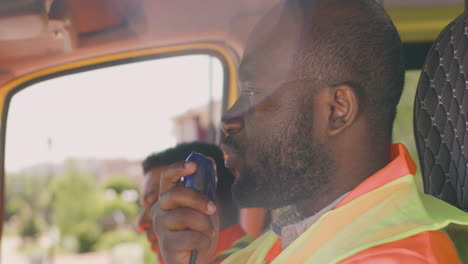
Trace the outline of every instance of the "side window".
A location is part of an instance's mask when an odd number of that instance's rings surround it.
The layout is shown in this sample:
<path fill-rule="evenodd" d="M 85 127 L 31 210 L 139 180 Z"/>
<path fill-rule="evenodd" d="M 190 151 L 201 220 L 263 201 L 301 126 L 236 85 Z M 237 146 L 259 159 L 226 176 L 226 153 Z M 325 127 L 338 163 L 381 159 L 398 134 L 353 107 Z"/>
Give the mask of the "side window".
<path fill-rule="evenodd" d="M 177 143 L 196 140 L 214 142 L 220 137 L 219 127 L 225 79 L 223 65 L 218 58 L 208 55 L 185 55 L 143 61 L 102 68 L 61 76 L 31 85 L 13 95 L 10 99 L 6 126 L 5 157 L 5 178 L 6 200 L 1 263 L 30 264 L 48 263 L 61 264 L 84 263 L 114 264 L 127 263 L 155 263 L 155 257 L 150 251 L 145 238 L 136 231 L 135 222 L 139 212 L 138 201 L 139 186 L 143 179 L 141 161 L 149 154 L 172 146 Z"/>

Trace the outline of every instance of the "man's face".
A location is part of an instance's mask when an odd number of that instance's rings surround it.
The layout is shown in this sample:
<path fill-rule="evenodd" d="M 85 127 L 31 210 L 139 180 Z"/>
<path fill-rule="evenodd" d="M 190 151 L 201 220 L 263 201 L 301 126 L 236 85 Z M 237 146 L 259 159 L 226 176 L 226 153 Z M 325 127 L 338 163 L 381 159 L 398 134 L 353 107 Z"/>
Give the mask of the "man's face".
<path fill-rule="evenodd" d="M 232 122 L 241 122 L 239 130 L 229 135 L 226 139 L 223 148 L 227 155 L 226 164 L 234 173 L 236 180 L 232 187 L 233 199 L 242 207 L 257 207 L 278 208 L 311 197 L 314 193 L 318 193 L 321 187 L 329 183 L 327 173 L 332 166 L 326 147 L 314 136 L 314 129 L 313 114 L 301 102 L 293 102 L 297 99 L 295 88 L 289 87 L 289 91 L 277 91 L 262 103 L 254 107 L 239 120 Z M 229 126 L 229 121 L 224 122 Z"/>
<path fill-rule="evenodd" d="M 254 34 L 247 45 L 246 52 L 239 68 L 240 96 L 236 103 L 223 117 L 223 128 L 228 135 L 222 147 L 227 155 L 226 164 L 233 172 L 236 178 L 232 191 L 234 200 L 242 207 L 261 207 L 276 208 L 290 204 L 303 199 L 309 198 L 328 182 L 327 173 L 332 166 L 327 149 L 323 144 L 324 118 L 324 103 L 319 101 L 320 87 L 326 86 L 315 80 L 298 80 L 294 78 L 294 69 L 293 55 L 298 46 L 296 33 L 290 26 L 294 26 L 294 21 L 288 26 L 288 19 L 271 35 Z"/>
<path fill-rule="evenodd" d="M 157 237 L 152 224 L 151 207 L 158 201 L 159 195 L 160 175 L 164 167 L 157 167 L 150 170 L 145 176 L 143 184 L 141 188 L 141 198 L 140 196 L 141 213 L 138 222 L 138 228 L 140 232 L 145 232 L 148 240 L 150 244 L 152 250 L 157 253 L 159 252 L 159 245 Z"/>

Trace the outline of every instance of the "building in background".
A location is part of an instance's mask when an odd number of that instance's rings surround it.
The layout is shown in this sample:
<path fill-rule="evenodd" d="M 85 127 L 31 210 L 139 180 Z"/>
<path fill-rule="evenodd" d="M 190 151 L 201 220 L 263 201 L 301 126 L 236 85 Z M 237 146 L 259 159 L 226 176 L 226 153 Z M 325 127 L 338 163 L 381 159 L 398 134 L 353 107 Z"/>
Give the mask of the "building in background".
<path fill-rule="evenodd" d="M 198 108 L 192 109 L 180 115 L 174 117 L 173 120 L 174 124 L 173 131 L 178 143 L 195 141 L 214 142 L 219 142 L 221 132 L 220 128 L 221 110 L 221 104 L 218 100 L 209 104 L 205 105 Z"/>

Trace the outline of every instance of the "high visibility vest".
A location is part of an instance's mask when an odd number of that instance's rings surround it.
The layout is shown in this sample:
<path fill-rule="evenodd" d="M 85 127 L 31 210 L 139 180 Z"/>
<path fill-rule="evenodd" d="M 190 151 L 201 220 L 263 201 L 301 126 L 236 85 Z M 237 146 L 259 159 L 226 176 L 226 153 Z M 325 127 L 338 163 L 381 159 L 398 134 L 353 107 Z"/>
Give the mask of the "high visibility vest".
<path fill-rule="evenodd" d="M 468 214 L 434 197 L 418 192 L 414 175 L 407 175 L 369 192 L 355 199 L 344 205 L 325 214 L 273 260 L 272 264 L 309 263 L 336 263 L 364 250 L 380 245 L 396 241 L 427 231 L 441 230 L 452 224 L 463 226 L 468 226 Z M 246 248 L 234 254 L 224 261 L 225 264 L 262 264 L 270 248 L 274 245 L 278 238 L 271 230 L 259 238 Z M 464 256 L 466 252 L 459 252 L 460 257 Z"/>
<path fill-rule="evenodd" d="M 217 254 L 214 258 L 209 264 L 220 263 L 225 259 L 236 252 L 241 250 L 249 245 L 254 241 L 254 237 L 249 234 L 246 234 L 246 235 L 234 242 L 232 246 L 229 248 Z"/>

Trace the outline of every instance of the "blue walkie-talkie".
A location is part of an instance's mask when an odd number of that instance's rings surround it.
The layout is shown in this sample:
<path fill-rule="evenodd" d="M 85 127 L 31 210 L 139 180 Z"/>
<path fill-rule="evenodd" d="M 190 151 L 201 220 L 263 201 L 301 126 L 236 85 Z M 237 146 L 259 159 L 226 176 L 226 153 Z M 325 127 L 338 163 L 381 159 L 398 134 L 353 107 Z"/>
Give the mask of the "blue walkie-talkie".
<path fill-rule="evenodd" d="M 215 165 L 213 161 L 202 154 L 196 152 L 192 152 L 187 158 L 186 161 L 191 161 L 197 163 L 197 170 L 192 175 L 184 176 L 181 180 L 182 185 L 188 188 L 191 188 L 198 191 L 203 194 L 207 195 L 209 199 L 213 202 L 215 202 L 216 192 L 216 185 L 217 181 L 216 174 L 216 169 Z M 189 264 L 196 264 L 197 250 L 192 250 L 190 256 Z"/>
<path fill-rule="evenodd" d="M 197 168 L 196 172 L 190 175 L 186 176 L 181 179 L 183 186 L 196 190 L 208 196 L 209 199 L 213 202 L 215 202 L 216 188 L 216 170 L 215 165 L 213 161 L 202 154 L 196 152 L 192 152 L 187 158 L 186 161 L 191 161 L 197 163 Z"/>

